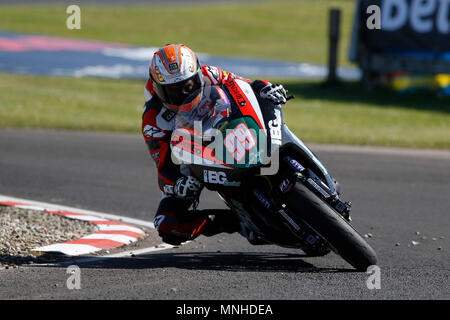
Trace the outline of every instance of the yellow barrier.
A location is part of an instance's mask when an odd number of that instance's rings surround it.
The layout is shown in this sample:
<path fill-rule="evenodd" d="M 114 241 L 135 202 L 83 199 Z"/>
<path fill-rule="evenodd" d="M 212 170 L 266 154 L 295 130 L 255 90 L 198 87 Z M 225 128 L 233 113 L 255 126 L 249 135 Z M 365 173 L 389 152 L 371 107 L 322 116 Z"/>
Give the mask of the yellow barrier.
<path fill-rule="evenodd" d="M 423 91 L 423 90 L 427 91 L 436 92 L 440 94 L 446 95 L 450 95 L 450 74 L 426 75 L 411 75 L 403 74 L 401 75 L 395 75 L 388 77 L 386 83 L 389 87 L 395 91 L 402 92 L 416 91 L 418 90 Z"/>

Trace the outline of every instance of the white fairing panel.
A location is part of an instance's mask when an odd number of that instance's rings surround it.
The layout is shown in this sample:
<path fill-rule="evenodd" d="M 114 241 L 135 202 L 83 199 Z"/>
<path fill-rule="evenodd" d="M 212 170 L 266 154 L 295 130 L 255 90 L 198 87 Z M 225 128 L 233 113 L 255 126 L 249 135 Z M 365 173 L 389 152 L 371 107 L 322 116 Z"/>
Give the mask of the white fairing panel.
<path fill-rule="evenodd" d="M 264 133 L 265 134 L 267 135 L 266 129 L 262 113 L 259 104 L 252 88 L 250 84 L 242 80 L 238 79 L 235 80 L 236 83 L 244 93 L 251 104 L 258 118 L 260 123 L 262 124 Z"/>
<path fill-rule="evenodd" d="M 292 142 L 296 144 L 303 150 L 307 153 L 308 156 L 312 159 L 322 171 L 324 174 L 328 174 L 327 170 L 323 165 L 317 158 L 309 149 L 296 135 L 291 132 L 289 128 L 285 125 L 282 126 L 283 144 L 289 143 L 287 142 Z"/>

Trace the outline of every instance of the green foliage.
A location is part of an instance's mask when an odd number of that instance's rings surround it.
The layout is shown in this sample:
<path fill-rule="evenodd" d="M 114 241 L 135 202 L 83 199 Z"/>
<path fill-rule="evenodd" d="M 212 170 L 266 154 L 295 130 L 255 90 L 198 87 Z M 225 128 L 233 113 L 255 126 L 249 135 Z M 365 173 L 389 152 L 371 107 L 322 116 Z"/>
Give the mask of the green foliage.
<path fill-rule="evenodd" d="M 436 148 L 450 149 L 450 98 L 439 99 L 431 95 L 416 94 L 404 96 L 385 90 L 368 93 L 357 83 L 344 83 L 336 87 L 328 87 L 318 82 L 304 81 L 281 81 L 296 98 L 283 107 L 286 123 L 300 138 L 306 142 Z M 18 127 L 113 131 L 128 132 L 140 134 L 141 122 L 141 113 L 144 100 L 143 93 L 144 81 L 122 80 L 111 80 L 92 78 L 77 79 L 0 74 L 0 127 Z"/>

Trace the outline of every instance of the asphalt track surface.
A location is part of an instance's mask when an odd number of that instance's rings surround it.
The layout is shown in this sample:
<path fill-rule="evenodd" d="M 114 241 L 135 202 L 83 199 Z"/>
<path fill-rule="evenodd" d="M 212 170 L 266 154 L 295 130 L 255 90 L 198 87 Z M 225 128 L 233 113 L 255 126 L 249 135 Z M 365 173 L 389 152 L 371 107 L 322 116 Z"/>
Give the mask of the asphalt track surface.
<path fill-rule="evenodd" d="M 378 254 L 381 273 L 381 289 L 368 290 L 366 282 L 370 274 L 356 272 L 344 261 L 333 253 L 321 258 L 304 256 L 301 251 L 273 246 L 252 246 L 239 235 L 222 234 L 209 238 L 201 236 L 197 240 L 177 248 L 126 258 L 114 258 L 81 264 L 81 290 L 69 290 L 66 286 L 66 266 L 34 266 L 0 270 L 0 299 L 253 299 L 257 300 L 326 299 L 449 299 L 450 257 L 449 253 L 450 161 L 449 152 L 408 152 L 386 149 L 377 149 L 326 147 L 314 145 L 312 149 L 343 186 L 343 199 L 353 201 L 353 225 L 363 234 L 372 233 L 368 240 Z M 155 169 L 142 139 L 139 135 L 123 134 L 33 130 L 13 130 L 1 129 L 0 134 L 0 194 L 61 204 L 122 215 L 152 221 L 160 196 L 156 183 Z M 203 194 L 201 207 L 225 207 L 214 193 L 208 192 Z M 412 245 L 412 240 L 419 241 L 419 245 Z"/>

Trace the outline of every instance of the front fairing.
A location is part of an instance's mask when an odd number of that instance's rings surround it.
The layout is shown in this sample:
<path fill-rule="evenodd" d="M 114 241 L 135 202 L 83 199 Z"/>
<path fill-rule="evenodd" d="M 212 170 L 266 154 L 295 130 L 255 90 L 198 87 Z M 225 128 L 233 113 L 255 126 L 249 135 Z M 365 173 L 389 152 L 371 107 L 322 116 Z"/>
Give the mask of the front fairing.
<path fill-rule="evenodd" d="M 175 129 L 171 140 L 172 152 L 177 160 L 189 165 L 198 165 L 234 169 L 251 168 L 260 166 L 264 163 L 267 143 L 265 132 L 261 130 L 252 117 L 233 113 L 232 103 L 225 90 L 219 87 L 207 87 L 201 93 L 201 98 L 188 110 L 178 112 L 175 122 Z M 189 99 L 193 100 L 198 93 L 194 93 Z M 187 101 L 185 105 L 191 103 Z"/>
<path fill-rule="evenodd" d="M 291 132 L 285 123 L 282 127 L 282 142 L 283 148 L 288 148 L 294 146 L 301 152 L 302 156 L 309 159 L 308 163 L 311 165 L 311 170 L 322 179 L 323 179 L 330 189 L 332 193 L 336 194 L 336 189 L 335 184 L 331 176 L 328 172 L 326 168 L 317 157 L 295 134 Z M 305 165 L 305 163 L 302 164 Z"/>
<path fill-rule="evenodd" d="M 285 126 L 281 108 L 258 98 L 251 104 L 261 116 L 254 117 L 241 113 L 239 105 L 233 102 L 226 90 L 219 87 L 210 87 L 203 90 L 197 102 L 189 109 L 178 112 L 175 122 L 175 130 L 172 136 L 172 158 L 176 164 L 186 164 L 197 172 L 196 176 L 205 180 L 217 181 L 241 179 L 247 173 L 257 172 L 249 169 L 261 170 L 257 174 L 268 175 L 275 175 L 278 171 L 278 165 L 281 161 L 279 151 L 288 146 L 293 146 L 302 152 L 303 156 L 308 158 L 314 172 L 321 177 L 330 187 L 334 192 L 334 183 L 327 170 L 311 150 Z M 215 178 L 215 172 L 221 172 L 222 180 Z M 260 124 L 256 123 L 257 118 L 261 119 Z M 194 93 L 194 99 L 198 93 Z M 209 179 L 203 178 L 208 175 Z"/>

